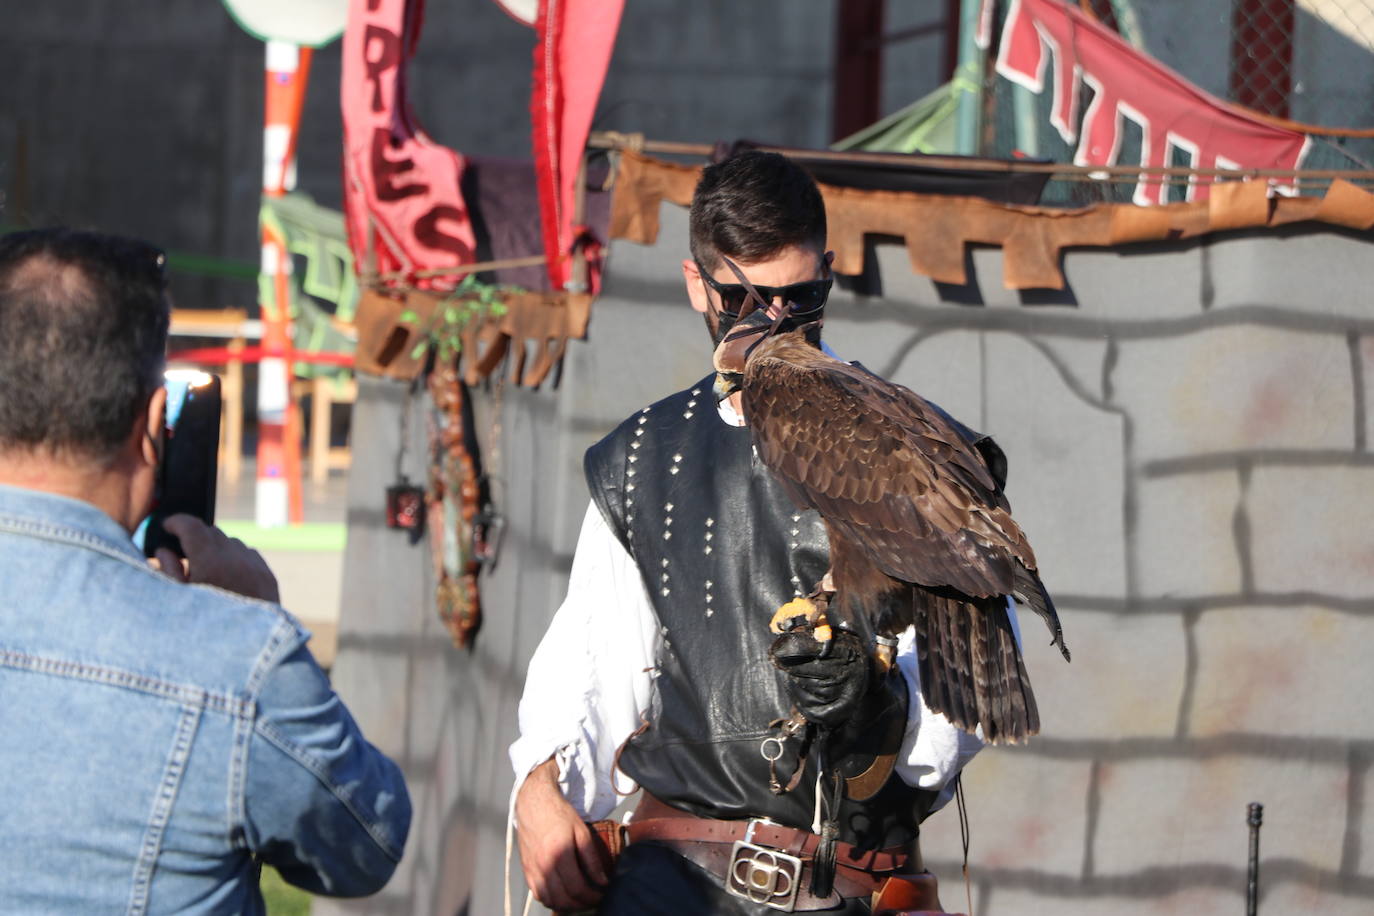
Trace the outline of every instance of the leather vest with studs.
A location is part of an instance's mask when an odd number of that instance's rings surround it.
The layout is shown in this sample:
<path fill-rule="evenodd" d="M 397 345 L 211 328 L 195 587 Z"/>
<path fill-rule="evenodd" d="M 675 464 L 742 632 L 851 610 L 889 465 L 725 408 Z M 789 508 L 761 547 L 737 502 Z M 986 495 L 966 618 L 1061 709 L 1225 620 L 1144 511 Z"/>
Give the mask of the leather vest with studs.
<path fill-rule="evenodd" d="M 769 792 L 769 764 L 761 752 L 762 740 L 778 733 L 771 725 L 791 712 L 782 674 L 770 661 L 772 612 L 793 597 L 810 593 L 828 568 L 828 546 L 823 524 L 815 511 L 798 511 L 754 452 L 749 429 L 729 426 L 719 418 L 709 376 L 698 384 L 636 413 L 588 451 L 584 463 L 590 492 L 603 516 L 637 564 L 654 607 L 663 639 L 647 727 L 629 740 L 618 758 L 620 769 L 660 800 L 699 816 L 729 819 L 762 817 L 807 830 L 813 822 L 815 797 L 815 753 L 810 754 L 802 779 L 794 790 L 779 796 Z M 840 820 L 841 840 L 878 849 L 911 840 L 935 793 L 909 788 L 895 775 L 878 795 L 863 804 L 845 801 Z M 784 783 L 798 764 L 798 740 L 791 739 L 776 765 Z"/>

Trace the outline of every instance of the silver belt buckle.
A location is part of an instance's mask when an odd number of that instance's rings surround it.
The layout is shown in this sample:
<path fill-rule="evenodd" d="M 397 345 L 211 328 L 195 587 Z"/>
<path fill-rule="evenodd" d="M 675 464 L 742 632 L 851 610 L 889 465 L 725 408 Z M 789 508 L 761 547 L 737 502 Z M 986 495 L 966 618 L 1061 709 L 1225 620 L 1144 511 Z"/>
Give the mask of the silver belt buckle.
<path fill-rule="evenodd" d="M 744 839 L 734 843 L 725 878 L 725 890 L 732 895 L 770 908 L 793 913 L 799 891 L 802 867 L 802 859 L 777 850 L 752 843 L 753 832 L 760 823 L 769 824 L 774 823 L 766 819 L 750 819 Z"/>

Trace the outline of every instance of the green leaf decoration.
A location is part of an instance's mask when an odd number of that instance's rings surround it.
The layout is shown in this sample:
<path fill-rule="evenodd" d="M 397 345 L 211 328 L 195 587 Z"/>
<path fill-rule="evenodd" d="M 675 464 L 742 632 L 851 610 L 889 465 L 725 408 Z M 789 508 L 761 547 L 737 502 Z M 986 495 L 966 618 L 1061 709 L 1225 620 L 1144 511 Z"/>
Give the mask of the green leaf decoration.
<path fill-rule="evenodd" d="M 462 334 L 470 322 L 488 317 L 501 317 L 508 313 L 508 307 L 501 297 L 508 294 L 524 291 L 518 287 L 486 283 L 478 280 L 475 274 L 466 274 L 423 324 L 414 309 L 407 308 L 400 315 L 398 321 L 416 326 L 416 342 L 411 351 L 411 358 L 417 360 L 432 348 L 437 359 L 443 362 L 457 359 L 461 352 L 463 343 Z"/>

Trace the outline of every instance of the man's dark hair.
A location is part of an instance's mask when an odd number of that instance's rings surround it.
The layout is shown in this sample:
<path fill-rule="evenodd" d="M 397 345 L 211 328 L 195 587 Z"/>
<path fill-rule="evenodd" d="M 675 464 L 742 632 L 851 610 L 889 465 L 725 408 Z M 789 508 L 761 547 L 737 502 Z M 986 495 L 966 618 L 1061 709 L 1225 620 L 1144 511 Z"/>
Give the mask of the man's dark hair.
<path fill-rule="evenodd" d="M 750 264 L 764 260 L 788 247 L 811 245 L 823 250 L 826 239 L 826 218 L 823 200 L 812 177 L 793 161 L 777 153 L 750 150 L 705 168 L 695 191 L 690 213 L 690 244 L 692 255 L 703 268 L 714 271 L 720 264 L 722 255 Z"/>
<path fill-rule="evenodd" d="M 39 450 L 105 461 L 128 439 L 136 419 L 161 381 L 169 320 L 163 252 L 143 242 L 95 233 L 58 228 L 17 232 L 0 237 L 0 450 Z"/>

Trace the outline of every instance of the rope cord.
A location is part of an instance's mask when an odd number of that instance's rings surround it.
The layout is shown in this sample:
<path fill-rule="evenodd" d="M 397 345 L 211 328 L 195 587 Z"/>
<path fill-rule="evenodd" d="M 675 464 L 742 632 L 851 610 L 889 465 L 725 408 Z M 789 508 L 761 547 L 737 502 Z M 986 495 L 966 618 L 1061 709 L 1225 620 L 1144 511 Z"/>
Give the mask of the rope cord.
<path fill-rule="evenodd" d="M 969 861 L 970 833 L 964 789 L 962 783 L 962 774 L 955 776 L 956 782 L 955 786 L 956 804 L 960 822 L 960 833 L 963 857 L 962 870 L 966 895 L 966 902 L 969 916 L 973 916 L 973 909 L 971 899 L 971 887 L 968 860 Z"/>

